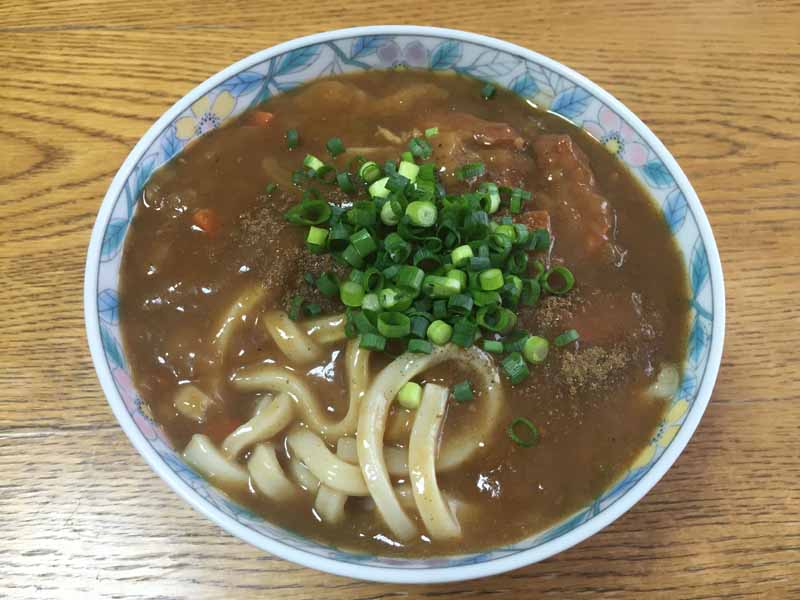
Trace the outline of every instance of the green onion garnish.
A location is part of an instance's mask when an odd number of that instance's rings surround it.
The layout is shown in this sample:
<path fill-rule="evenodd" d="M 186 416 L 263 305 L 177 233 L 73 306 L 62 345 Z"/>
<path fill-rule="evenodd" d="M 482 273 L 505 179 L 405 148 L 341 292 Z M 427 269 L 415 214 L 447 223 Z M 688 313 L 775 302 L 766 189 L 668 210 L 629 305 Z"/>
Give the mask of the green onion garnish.
<path fill-rule="evenodd" d="M 285 138 L 286 136 L 286 142 L 287 146 L 290 150 L 296 148 L 299 144 L 299 135 L 296 129 L 289 129 L 286 133 Z"/>
<path fill-rule="evenodd" d="M 562 347 L 573 342 L 578 340 L 580 336 L 575 329 L 571 329 L 564 332 L 558 336 L 554 340 L 554 344 L 558 347 Z"/>
<path fill-rule="evenodd" d="M 433 343 L 440 346 L 445 344 L 450 341 L 453 333 L 453 328 L 447 323 L 441 320 L 436 320 L 429 325 L 427 332 L 427 338 Z"/>
<path fill-rule="evenodd" d="M 439 132 L 438 127 L 432 127 L 425 130 L 424 134 L 426 138 L 430 138 L 436 136 Z"/>
<path fill-rule="evenodd" d="M 471 385 L 469 381 L 464 381 L 457 384 L 453 387 L 453 396 L 455 401 L 459 403 L 464 403 L 473 400 L 473 391 Z"/>
<path fill-rule="evenodd" d="M 291 299 L 288 315 L 291 320 L 295 321 L 300 318 L 302 308 L 305 301 L 303 297 L 298 295 L 296 295 Z"/>
<path fill-rule="evenodd" d="M 307 154 L 303 162 L 304 166 L 308 168 L 315 173 L 320 169 L 325 166 L 323 162 L 319 159 L 313 155 Z"/>
<path fill-rule="evenodd" d="M 415 201 L 410 203 L 406 208 L 405 214 L 410 220 L 412 224 L 421 227 L 430 227 L 436 222 L 437 216 L 437 209 L 433 202 L 425 201 Z"/>
<path fill-rule="evenodd" d="M 529 374 L 529 370 L 522 356 L 519 352 L 514 352 L 510 354 L 502 361 L 501 365 L 513 386 L 526 379 Z"/>
<path fill-rule="evenodd" d="M 549 343 L 545 338 L 538 336 L 531 336 L 525 343 L 522 353 L 525 359 L 529 362 L 535 364 L 543 362 L 547 358 L 549 347 Z"/>
<path fill-rule="evenodd" d="M 410 410 L 414 410 L 418 408 L 421 403 L 422 395 L 422 389 L 420 385 L 414 382 L 407 382 L 398 390 L 397 399 L 398 403 L 403 407 Z"/>
<path fill-rule="evenodd" d="M 533 447 L 539 442 L 540 436 L 538 429 L 529 419 L 522 417 L 516 417 L 510 424 L 507 429 L 507 433 L 509 437 L 513 442 L 522 447 Z"/>
<path fill-rule="evenodd" d="M 557 295 L 562 295 L 571 290 L 576 280 L 570 270 L 562 266 L 556 266 L 547 271 L 541 278 L 541 284 L 543 289 L 549 293 Z"/>
<path fill-rule="evenodd" d="M 496 91 L 496 87 L 492 84 L 487 82 L 481 89 L 481 96 L 487 100 L 491 98 L 495 95 Z"/>
<path fill-rule="evenodd" d="M 410 352 L 426 354 L 431 354 L 433 350 L 433 345 L 430 341 L 421 339 L 411 339 L 408 343 L 407 350 Z"/>
<path fill-rule="evenodd" d="M 362 334 L 359 346 L 361 348 L 376 351 L 384 351 L 386 343 L 386 338 L 376 333 L 365 333 L 367 334 Z"/>
<path fill-rule="evenodd" d="M 341 139 L 337 137 L 332 137 L 326 142 L 326 147 L 331 156 L 335 157 L 344 152 L 345 148 L 343 143 Z"/>
<path fill-rule="evenodd" d="M 483 347 L 484 351 L 495 354 L 501 354 L 503 351 L 503 343 L 499 341 L 487 340 L 483 340 Z"/>
<path fill-rule="evenodd" d="M 479 177 L 485 174 L 485 165 L 482 163 L 468 163 L 456 170 L 456 177 L 460 180 L 467 180 Z"/>
<path fill-rule="evenodd" d="M 365 294 L 364 288 L 359 284 L 353 281 L 345 281 L 340 287 L 340 298 L 343 304 L 350 307 L 360 307 Z"/>
<path fill-rule="evenodd" d="M 380 167 L 376 163 L 372 161 L 364 162 L 359 169 L 359 176 L 367 183 L 371 183 L 377 180 L 381 175 L 381 171 Z"/>
<path fill-rule="evenodd" d="M 411 139 L 409 143 L 409 149 L 414 156 L 426 160 L 431 157 L 432 149 L 430 143 L 425 139 L 416 137 Z"/>

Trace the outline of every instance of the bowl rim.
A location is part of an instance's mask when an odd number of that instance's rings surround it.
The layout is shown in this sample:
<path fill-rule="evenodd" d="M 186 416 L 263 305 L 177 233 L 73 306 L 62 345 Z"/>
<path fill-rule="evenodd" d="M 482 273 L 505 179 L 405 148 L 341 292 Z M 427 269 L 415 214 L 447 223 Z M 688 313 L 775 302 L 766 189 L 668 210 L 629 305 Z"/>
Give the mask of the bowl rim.
<path fill-rule="evenodd" d="M 725 300 L 723 274 L 718 250 L 707 216 L 693 187 L 673 156 L 651 130 L 620 101 L 584 76 L 556 61 L 524 47 L 488 36 L 454 29 L 406 25 L 379 25 L 339 29 L 296 38 L 254 53 L 214 74 L 174 103 L 148 130 L 131 151 L 117 172 L 101 204 L 92 232 L 87 254 L 84 284 L 84 314 L 88 344 L 96 372 L 109 405 L 128 438 L 153 470 L 184 500 L 230 534 L 274 555 L 301 565 L 337 575 L 385 583 L 442 583 L 484 577 L 516 569 L 542 560 L 576 545 L 610 524 L 626 512 L 654 486 L 678 458 L 696 429 L 710 399 L 721 361 L 725 327 Z M 538 546 L 502 557 L 467 565 L 413 569 L 359 565 L 311 554 L 249 529 L 206 502 L 174 473 L 150 445 L 129 414 L 117 389 L 102 346 L 97 301 L 97 282 L 103 236 L 116 201 L 135 165 L 165 128 L 200 98 L 231 77 L 277 55 L 305 46 L 365 35 L 400 35 L 434 37 L 481 44 L 541 64 L 587 90 L 627 121 L 664 163 L 684 196 L 696 220 L 700 238 L 707 254 L 714 315 L 707 366 L 691 408 L 674 439 L 642 478 L 609 507 L 572 530 Z"/>

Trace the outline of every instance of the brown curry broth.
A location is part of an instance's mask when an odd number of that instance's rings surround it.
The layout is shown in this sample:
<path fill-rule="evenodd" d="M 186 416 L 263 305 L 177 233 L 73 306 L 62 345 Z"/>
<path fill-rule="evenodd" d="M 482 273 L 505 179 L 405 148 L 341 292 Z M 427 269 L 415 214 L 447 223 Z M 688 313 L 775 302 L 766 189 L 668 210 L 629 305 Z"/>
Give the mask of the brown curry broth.
<path fill-rule="evenodd" d="M 509 124 L 530 139 L 543 132 L 568 133 L 589 157 L 600 190 L 616 211 L 616 241 L 628 251 L 622 268 L 582 257 L 582 250 L 556 242 L 556 254 L 574 269 L 583 289 L 639 291 L 660 318 L 656 338 L 647 342 L 653 364 L 681 362 L 685 351 L 687 299 L 685 271 L 665 223 L 643 189 L 601 145 L 558 116 L 536 110 L 504 90 L 488 103 L 481 98 L 477 81 L 425 72 L 373 72 L 336 78 L 380 98 L 426 82 L 450 91 L 448 99 L 395 105 L 379 114 L 358 115 L 354 102 L 328 97 L 308 86 L 269 100 L 263 107 L 276 115 L 266 128 L 242 126 L 241 118 L 201 138 L 153 175 L 130 227 L 121 270 L 121 321 L 125 347 L 138 390 L 177 447 L 182 449 L 193 433 L 207 433 L 217 442 L 252 413 L 255 396 L 222 388 L 206 424 L 195 424 L 177 414 L 171 400 L 179 381 L 194 380 L 207 385 L 209 374 L 218 368 L 209 342 L 214 324 L 246 284 L 257 281 L 248 255 L 234 242 L 238 216 L 267 201 L 262 193 L 271 176 L 262 169 L 262 159 L 270 155 L 289 173 L 297 167 L 306 151 L 327 159 L 324 142 L 336 134 L 350 147 L 375 145 L 376 124 L 394 131 L 408 131 L 428 113 L 446 108 Z M 477 519 L 464 515 L 464 539 L 456 543 L 416 541 L 401 547 L 386 542 L 392 535 L 374 513 L 348 508 L 348 519 L 338 527 L 320 523 L 312 516 L 312 497 L 285 507 L 251 495 L 237 498 L 279 525 L 334 545 L 385 554 L 424 555 L 477 550 L 517 540 L 542 529 L 594 499 L 622 473 L 646 444 L 663 413 L 664 403 L 643 397 L 642 390 L 654 377 L 634 364 L 629 373 L 599 391 L 585 390 L 566 396 L 554 369 L 533 369 L 535 386 L 526 386 L 527 397 L 506 386 L 508 415 L 529 417 L 541 427 L 542 440 L 536 449 L 517 448 L 499 428 L 486 454 L 465 469 L 439 477 L 443 489 L 476 508 Z M 337 416 L 347 410 L 341 346 L 308 379 L 321 401 Z M 236 366 L 271 359 L 281 364 L 281 353 L 254 328 L 238 334 L 223 369 L 226 374 Z M 220 218 L 221 230 L 213 239 L 191 229 L 191 211 L 212 206 Z M 445 434 L 469 417 L 474 407 L 450 405 Z M 450 385 L 469 375 L 438 367 L 426 376 Z M 284 132 L 293 126 L 299 130 L 303 146 L 295 151 L 286 150 Z M 286 247 L 303 243 L 299 228 L 285 231 L 279 244 Z M 533 170 L 526 181 L 534 196 L 543 183 Z M 575 225 L 553 219 L 556 240 L 561 229 Z M 556 360 L 559 350 L 553 349 L 550 360 Z M 276 305 L 280 292 L 270 299 Z"/>

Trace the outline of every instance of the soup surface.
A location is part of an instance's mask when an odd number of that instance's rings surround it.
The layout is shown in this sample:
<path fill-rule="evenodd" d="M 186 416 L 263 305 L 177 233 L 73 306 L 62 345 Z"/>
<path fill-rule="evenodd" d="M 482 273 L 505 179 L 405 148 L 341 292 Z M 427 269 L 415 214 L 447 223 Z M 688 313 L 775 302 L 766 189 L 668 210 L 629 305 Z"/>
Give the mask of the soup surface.
<path fill-rule="evenodd" d="M 127 238 L 121 270 L 120 299 L 122 333 L 137 389 L 178 450 L 188 446 L 196 433 L 207 436 L 201 455 L 223 447 L 227 464 L 200 468 L 216 485 L 272 522 L 335 546 L 381 554 L 415 556 L 468 552 L 517 541 L 542 529 L 592 501 L 617 479 L 644 448 L 665 411 L 665 394 L 652 392 L 657 378 L 684 361 L 688 298 L 686 274 L 670 233 L 652 200 L 606 148 L 571 124 L 500 89 L 488 100 L 481 95 L 482 83 L 458 76 L 415 71 L 387 71 L 338 76 L 297 88 L 203 136 L 153 175 L 143 192 Z M 363 493 L 360 472 L 369 480 L 369 469 L 359 458 L 370 450 L 339 443 L 338 457 L 356 469 L 350 494 L 316 481 L 312 455 L 327 460 L 337 452 L 336 436 L 321 435 L 330 451 L 312 451 L 291 434 L 315 430 L 297 403 L 314 402 L 321 417 L 335 423 L 347 415 L 356 383 L 355 343 L 341 338 L 341 317 L 315 333 L 310 326 L 322 316 L 345 313 L 338 297 L 325 297 L 313 283 L 324 271 L 346 278 L 348 269 L 325 254 L 311 254 L 305 244 L 308 228 L 287 222 L 284 216 L 309 185 L 292 176 L 309 153 L 343 171 L 357 155 L 378 162 L 399 159 L 411 139 L 434 126 L 439 132 L 427 138 L 446 193 L 465 193 L 488 181 L 533 193 L 515 220 L 552 232 L 552 246 L 537 255 L 546 266 L 567 265 L 577 281 L 568 294 L 543 295 L 534 306 L 518 306 L 516 328 L 550 340 L 549 355 L 515 386 L 504 376 L 500 357 L 482 352 L 480 340 L 472 351 L 492 369 L 492 386 L 483 385 L 474 365 L 461 354 L 419 373 L 413 381 L 452 387 L 468 380 L 475 394 L 470 402 L 447 400 L 438 460 L 465 440 L 477 446 L 467 459 L 437 470 L 436 480 L 459 533 L 442 535 L 419 514 L 402 465 L 391 474 L 391 484 L 412 526 L 404 536 L 387 522 L 381 502 Z M 391 402 L 386 432 L 387 462 L 406 459 L 416 413 Z M 231 451 L 229 435 L 251 419 L 259 406 L 276 419 L 261 451 L 252 439 Z M 259 387 L 258 377 L 239 376 L 261 366 L 284 370 L 306 385 L 301 399 L 280 385 Z M 404 348 L 387 345 L 386 352 L 372 351 L 359 397 Z M 519 416 L 538 427 L 538 443 L 528 448 L 513 441 L 506 429 Z M 355 196 L 319 182 L 324 200 L 345 208 L 368 194 L 362 185 Z M 320 314 L 286 322 L 284 313 L 298 294 Z M 278 477 L 267 494 L 247 476 L 247 465 L 260 461 L 262 477 Z M 458 167 L 482 162 L 485 174 L 459 179 Z M 325 142 L 340 136 L 345 151 L 332 159 Z M 554 338 L 574 328 L 579 339 L 558 347 Z M 501 404 L 485 424 L 486 408 L 493 392 Z M 288 148 L 285 133 L 294 128 L 300 134 L 297 147 Z M 510 215 L 505 205 L 491 219 Z M 294 340 L 291 322 L 304 332 Z M 343 437 L 357 439 L 353 425 Z M 292 416 L 278 416 L 282 405 Z"/>

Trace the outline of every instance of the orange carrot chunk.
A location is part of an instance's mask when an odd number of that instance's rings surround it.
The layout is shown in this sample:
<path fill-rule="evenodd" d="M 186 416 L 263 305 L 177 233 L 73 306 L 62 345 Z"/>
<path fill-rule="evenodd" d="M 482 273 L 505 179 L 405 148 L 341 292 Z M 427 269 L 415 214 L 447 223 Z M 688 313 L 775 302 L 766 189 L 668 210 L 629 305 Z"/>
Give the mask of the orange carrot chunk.
<path fill-rule="evenodd" d="M 192 221 L 195 227 L 197 227 L 210 237 L 213 237 L 219 231 L 219 220 L 216 213 L 212 209 L 204 208 L 194 212 L 192 216 Z"/>
<path fill-rule="evenodd" d="M 270 121 L 274 118 L 274 114 L 269 112 L 263 111 L 255 111 L 251 112 L 247 120 L 249 125 L 264 127 L 268 125 Z"/>

